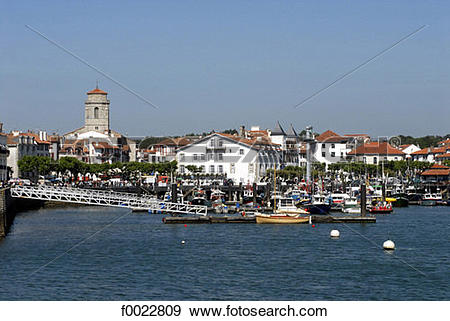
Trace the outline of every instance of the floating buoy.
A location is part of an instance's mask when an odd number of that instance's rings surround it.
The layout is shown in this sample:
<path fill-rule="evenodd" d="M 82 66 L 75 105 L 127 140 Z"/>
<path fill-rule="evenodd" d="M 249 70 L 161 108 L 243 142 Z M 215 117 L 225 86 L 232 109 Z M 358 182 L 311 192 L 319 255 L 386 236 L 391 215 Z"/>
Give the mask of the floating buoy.
<path fill-rule="evenodd" d="M 184 239 L 183 241 L 182 239 L 181 244 L 184 245 L 185 243 Z"/>
<path fill-rule="evenodd" d="M 388 240 L 383 243 L 383 248 L 386 250 L 394 250 L 395 248 L 395 243 L 393 241 L 389 240 Z"/>
<path fill-rule="evenodd" d="M 338 238 L 340 235 L 340 234 L 339 230 L 331 230 L 330 235 L 330 237 L 334 238 Z"/>

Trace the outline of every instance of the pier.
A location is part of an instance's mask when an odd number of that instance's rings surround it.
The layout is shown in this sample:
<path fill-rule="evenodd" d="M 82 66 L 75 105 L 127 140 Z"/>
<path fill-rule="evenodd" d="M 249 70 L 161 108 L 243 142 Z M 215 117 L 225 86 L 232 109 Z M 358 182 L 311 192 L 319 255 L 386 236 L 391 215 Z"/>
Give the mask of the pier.
<path fill-rule="evenodd" d="M 200 224 L 233 223 L 256 223 L 255 216 L 198 216 L 173 216 L 169 217 L 165 217 L 162 219 L 163 223 L 168 224 Z M 311 215 L 311 222 L 315 224 L 322 223 L 376 223 L 376 216 L 342 216 L 320 215 Z"/>

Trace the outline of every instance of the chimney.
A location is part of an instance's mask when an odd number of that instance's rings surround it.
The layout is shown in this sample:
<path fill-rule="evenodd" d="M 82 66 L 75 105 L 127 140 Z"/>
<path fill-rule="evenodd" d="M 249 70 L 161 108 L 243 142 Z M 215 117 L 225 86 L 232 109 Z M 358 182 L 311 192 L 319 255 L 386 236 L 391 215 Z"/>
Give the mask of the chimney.
<path fill-rule="evenodd" d="M 3 131 L 3 123 L 0 122 L 0 133 L 4 132 Z"/>
<path fill-rule="evenodd" d="M 239 131 L 239 136 L 241 137 L 245 137 L 245 126 L 243 125 L 241 125 Z"/>

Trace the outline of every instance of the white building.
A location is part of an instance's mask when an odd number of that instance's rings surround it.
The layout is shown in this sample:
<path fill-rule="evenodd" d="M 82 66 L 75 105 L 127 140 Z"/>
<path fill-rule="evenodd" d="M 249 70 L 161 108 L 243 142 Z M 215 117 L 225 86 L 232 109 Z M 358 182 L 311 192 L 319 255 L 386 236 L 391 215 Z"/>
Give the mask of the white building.
<path fill-rule="evenodd" d="M 353 150 L 358 146 L 366 142 L 370 139 L 367 135 L 339 135 L 329 129 L 315 138 L 316 142 L 312 147 L 313 159 L 318 162 L 328 164 L 343 162 L 346 162 L 348 153 Z"/>
<path fill-rule="evenodd" d="M 18 165 L 18 161 L 27 155 L 32 156 L 39 156 L 50 157 L 49 150 L 50 143 L 46 140 L 48 135 L 44 132 L 39 132 L 39 134 L 29 132 L 23 133 L 16 131 L 14 131 L 7 135 L 7 146 L 9 153 L 7 160 L 7 166 L 11 167 L 12 171 L 12 178 L 18 178 L 22 176 L 19 170 Z"/>
<path fill-rule="evenodd" d="M 414 152 L 410 154 L 412 160 L 415 161 L 422 161 L 429 162 L 433 163 L 440 159 L 442 159 L 440 156 L 450 153 L 450 144 L 446 145 L 441 145 L 441 144 L 437 147 L 430 147 L 419 150 Z"/>
<path fill-rule="evenodd" d="M 381 164 L 381 162 L 405 160 L 406 154 L 400 150 L 391 146 L 388 142 L 370 142 L 359 146 L 355 149 L 348 153 L 348 157 L 352 160 L 358 162 L 362 162 L 366 164 L 372 164 L 376 165 Z"/>
<path fill-rule="evenodd" d="M 259 126 L 252 126 L 251 129 L 246 131 L 244 126 L 241 126 L 240 132 L 240 136 L 250 139 L 258 139 L 256 138 L 264 139 L 273 143 L 279 146 L 282 152 L 282 159 L 281 161 L 283 166 L 299 166 L 299 158 L 300 138 L 291 123 L 289 130 L 286 132 L 282 127 L 278 121 L 274 129 L 261 130 Z"/>
<path fill-rule="evenodd" d="M 179 149 L 177 153 L 178 169 L 179 173 L 190 173 L 187 169 L 187 165 L 194 165 L 201 169 L 202 173 L 207 174 L 214 175 L 218 174 L 233 180 L 235 184 L 251 184 L 259 181 L 266 173 L 267 169 L 272 169 L 280 164 L 282 155 L 279 145 L 274 144 L 263 137 L 252 139 L 243 138 L 238 136 L 220 133 L 214 133 Z"/>
<path fill-rule="evenodd" d="M 158 163 L 168 162 L 176 160 L 176 155 L 178 150 L 183 147 L 190 144 L 198 139 L 198 137 L 184 137 L 172 138 L 170 137 L 165 139 L 160 142 L 153 145 L 148 149 L 137 149 L 137 161 L 141 162 Z"/>
<path fill-rule="evenodd" d="M 4 134 L 0 132 L 0 182 L 4 182 L 8 180 L 7 173 L 7 160 L 9 152 L 8 153 L 7 144 L 7 136 Z"/>

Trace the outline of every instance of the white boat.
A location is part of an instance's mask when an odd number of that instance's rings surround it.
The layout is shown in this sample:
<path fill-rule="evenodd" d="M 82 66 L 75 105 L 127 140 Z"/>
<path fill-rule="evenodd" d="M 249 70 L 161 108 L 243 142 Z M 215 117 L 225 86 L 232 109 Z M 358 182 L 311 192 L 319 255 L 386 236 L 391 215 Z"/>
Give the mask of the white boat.
<path fill-rule="evenodd" d="M 344 204 L 345 202 L 345 200 L 350 199 L 350 196 L 348 194 L 344 193 L 332 193 L 331 195 L 332 203 L 336 205 L 337 204 Z"/>
<path fill-rule="evenodd" d="M 342 208 L 342 212 L 344 213 L 351 214 L 361 214 L 361 208 L 359 207 L 349 207 L 345 208 Z"/>
<path fill-rule="evenodd" d="M 356 197 L 351 197 L 344 200 L 344 208 L 353 207 L 354 207 L 358 206 L 358 202 Z"/>
<path fill-rule="evenodd" d="M 304 210 L 300 208 L 298 208 L 295 204 L 295 200 L 291 198 L 282 198 L 277 200 L 277 207 L 275 211 L 276 214 L 307 214 L 309 213 Z"/>
<path fill-rule="evenodd" d="M 309 222 L 309 217 L 306 217 L 298 215 L 270 214 L 266 214 L 256 213 L 255 216 L 257 225 L 258 224 L 304 224 Z"/>

